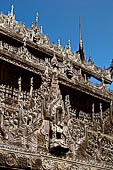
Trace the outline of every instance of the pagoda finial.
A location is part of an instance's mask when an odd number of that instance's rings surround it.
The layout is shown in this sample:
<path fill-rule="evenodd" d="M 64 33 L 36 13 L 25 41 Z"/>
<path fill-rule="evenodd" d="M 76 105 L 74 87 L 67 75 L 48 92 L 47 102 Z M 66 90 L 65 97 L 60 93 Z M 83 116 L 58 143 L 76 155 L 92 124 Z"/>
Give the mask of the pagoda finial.
<path fill-rule="evenodd" d="M 81 17 L 80 15 L 79 22 L 79 31 L 80 41 L 79 39 L 80 43 L 79 41 L 80 45 L 79 43 L 81 50 L 83 48 L 83 44 L 81 32 Z"/>
<path fill-rule="evenodd" d="M 36 16 L 35 26 L 39 25 L 38 24 L 38 19 L 39 15 L 37 11 Z"/>
<path fill-rule="evenodd" d="M 43 34 L 43 31 L 42 24 L 40 30 L 41 34 Z"/>
<path fill-rule="evenodd" d="M 13 15 L 14 5 L 12 5 L 11 8 L 11 15 L 13 18 Z"/>
<path fill-rule="evenodd" d="M 71 49 L 71 44 L 69 39 L 68 42 L 68 48 Z"/>
<path fill-rule="evenodd" d="M 84 59 L 85 56 L 84 51 L 82 38 L 81 31 L 81 17 L 80 15 L 79 22 L 79 34 L 80 38 L 79 47 L 79 52 L 81 60 L 84 61 L 85 57 Z"/>
<path fill-rule="evenodd" d="M 81 33 L 81 17 L 80 15 L 79 22 L 79 28 L 80 40 L 82 40 Z"/>
<path fill-rule="evenodd" d="M 60 49 L 60 39 L 58 39 L 58 46 Z"/>

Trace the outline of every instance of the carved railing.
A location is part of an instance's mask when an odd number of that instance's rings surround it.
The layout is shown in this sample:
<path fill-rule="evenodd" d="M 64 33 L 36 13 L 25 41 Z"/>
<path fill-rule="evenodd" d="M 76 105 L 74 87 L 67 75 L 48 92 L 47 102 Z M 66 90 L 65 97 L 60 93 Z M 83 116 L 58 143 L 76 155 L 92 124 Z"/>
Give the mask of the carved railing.
<path fill-rule="evenodd" d="M 91 71 L 91 72 L 96 74 L 96 75 L 104 78 L 110 81 L 110 82 L 112 81 L 111 79 L 110 70 L 108 69 L 102 69 L 99 67 L 98 67 L 93 63 L 86 60 L 82 64 L 81 62 L 79 54 L 77 53 L 72 52 L 70 45 L 65 47 L 65 48 L 59 44 L 54 44 L 50 43 L 50 41 L 47 36 L 43 34 L 40 27 L 36 26 L 37 33 L 35 33 L 34 29 L 34 25 L 30 28 L 26 27 L 25 24 L 22 24 L 16 21 L 14 15 L 10 13 L 9 12 L 8 16 L 4 15 L 5 14 L 0 13 L 0 28 L 2 29 L 6 28 L 6 30 L 8 30 L 15 35 L 17 35 L 17 37 L 21 37 L 23 41 L 24 37 L 26 40 L 27 41 L 33 42 L 34 37 L 35 39 L 35 44 L 42 48 L 49 50 L 53 53 L 54 53 L 64 60 L 64 59 L 67 60 L 67 59 L 76 64 L 82 68 L 86 69 L 87 71 Z M 8 50 L 14 52 L 18 51 L 19 50 L 15 49 L 10 46 L 9 46 Z M 37 63 L 37 59 L 38 58 L 34 57 L 34 60 L 30 60 Z M 28 58 L 29 58 L 33 59 L 33 55 L 31 58 L 28 54 Z"/>
<path fill-rule="evenodd" d="M 10 99 L 16 101 L 18 101 L 18 98 L 20 94 L 20 91 L 17 89 L 7 86 L 2 84 L 1 86 L 0 84 L 0 92 L 4 97 L 6 99 Z M 22 98 L 23 102 L 25 100 L 26 101 L 31 99 L 31 97 L 30 92 L 22 91 L 21 90 Z M 38 95 L 38 90 L 33 90 L 32 94 L 33 98 L 37 97 Z"/>
<path fill-rule="evenodd" d="M 101 91 L 105 93 L 103 94 L 110 95 L 108 94 L 112 95 L 113 94 L 112 90 L 108 89 L 106 85 L 105 86 L 104 82 L 100 84 L 97 84 L 90 81 L 84 79 L 80 72 L 80 70 L 77 70 L 70 65 L 69 71 L 71 71 L 73 75 L 71 76 L 74 76 L 70 79 L 67 79 L 66 70 L 68 69 L 68 63 L 66 64 L 67 63 L 62 64 L 64 63 L 59 63 L 59 74 L 66 78 L 68 82 L 69 81 L 72 81 L 74 84 L 77 80 L 78 81 L 82 84 L 80 85 L 84 84 L 82 85 L 87 88 L 87 87 L 92 89 L 91 90 L 97 91 L 99 94 Z M 20 57 L 20 59 L 23 59 L 24 57 L 24 60 L 28 61 L 36 65 L 43 67 L 43 70 L 47 64 L 46 63 L 46 59 L 44 60 L 45 59 L 40 59 L 36 56 L 32 55 L 28 50 L 26 46 L 24 46 L 17 48 L 19 47 L 14 47 L 2 41 L 0 41 L 0 49 L 3 50 L 7 51 L 7 53 L 14 55 L 14 53 L 17 58 Z M 49 62 L 49 66 L 50 68 L 48 69 L 52 69 L 52 67 L 50 63 Z M 102 71 L 103 70 L 99 71 L 102 72 Z"/>

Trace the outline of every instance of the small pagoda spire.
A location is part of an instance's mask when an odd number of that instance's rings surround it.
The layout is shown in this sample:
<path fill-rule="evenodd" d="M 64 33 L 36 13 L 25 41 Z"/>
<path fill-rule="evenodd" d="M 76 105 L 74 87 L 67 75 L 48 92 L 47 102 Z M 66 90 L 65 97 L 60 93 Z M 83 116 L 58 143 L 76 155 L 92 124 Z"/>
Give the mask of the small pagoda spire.
<path fill-rule="evenodd" d="M 39 25 L 38 24 L 39 15 L 37 11 L 36 16 L 35 26 Z"/>
<path fill-rule="evenodd" d="M 34 24 L 32 20 L 32 29 L 34 26 Z"/>
<path fill-rule="evenodd" d="M 58 46 L 60 49 L 61 44 L 60 46 L 60 39 L 58 39 Z"/>
<path fill-rule="evenodd" d="M 79 22 L 79 39 L 80 37 L 79 44 L 79 51 L 81 60 L 84 61 L 84 51 L 82 38 L 81 27 L 81 17 L 80 15 Z"/>
<path fill-rule="evenodd" d="M 43 34 L 43 29 L 41 24 L 40 31 L 40 33 Z"/>
<path fill-rule="evenodd" d="M 81 17 L 80 15 L 79 22 L 79 36 L 80 40 L 78 41 L 80 41 L 79 43 L 81 50 L 83 47 L 82 34 L 81 31 Z"/>
<path fill-rule="evenodd" d="M 79 22 L 79 32 L 80 40 L 82 40 L 81 33 L 81 17 L 80 15 Z"/>
<path fill-rule="evenodd" d="M 8 15 L 9 21 L 12 20 L 16 19 L 15 18 L 14 11 L 14 5 L 12 5 L 11 8 L 11 12 L 8 11 Z"/>
<path fill-rule="evenodd" d="M 71 44 L 69 39 L 68 42 L 68 48 L 71 49 Z"/>
<path fill-rule="evenodd" d="M 14 5 L 12 5 L 11 8 L 11 15 L 13 18 L 13 15 Z"/>

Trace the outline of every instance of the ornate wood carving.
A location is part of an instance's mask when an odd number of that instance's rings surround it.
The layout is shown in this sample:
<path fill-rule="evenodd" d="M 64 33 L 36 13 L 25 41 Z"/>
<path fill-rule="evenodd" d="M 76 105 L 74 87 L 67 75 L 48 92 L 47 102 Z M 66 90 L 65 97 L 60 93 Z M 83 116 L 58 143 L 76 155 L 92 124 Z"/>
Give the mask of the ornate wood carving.
<path fill-rule="evenodd" d="M 0 16 L 0 34 L 4 35 L 0 40 L 0 61 L 4 60 L 7 62 L 20 67 L 23 69 L 23 75 L 25 70 L 30 71 L 36 76 L 40 75 L 42 81 L 40 87 L 34 90 L 34 77 L 30 78 L 29 86 L 30 88 L 28 92 L 22 90 L 23 77 L 18 77 L 17 81 L 18 89 L 5 84 L 6 83 L 0 84 L 0 167 L 25 169 L 56 170 L 92 170 L 113 169 L 113 112 L 112 110 L 113 92 L 107 88 L 105 84 L 112 81 L 111 80 L 110 68 L 103 70 L 95 65 L 91 58 L 81 61 L 79 51 L 76 54 L 71 51 L 71 47 L 70 40 L 68 45 L 64 49 L 60 44 L 60 40 L 58 45 L 51 44 L 47 36 L 42 33 L 42 29 L 38 25 L 38 13 L 36 16 L 36 23 L 32 24 L 32 28 L 30 29 L 16 21 L 13 12 L 13 5 L 10 13 L 9 11 L 8 17 L 1 13 Z M 94 76 L 102 81 L 99 85 L 90 82 L 89 77 Z M 15 39 L 17 44 L 12 44 L 3 38 L 6 35 L 9 39 Z M 36 51 L 34 54 L 32 50 Z"/>

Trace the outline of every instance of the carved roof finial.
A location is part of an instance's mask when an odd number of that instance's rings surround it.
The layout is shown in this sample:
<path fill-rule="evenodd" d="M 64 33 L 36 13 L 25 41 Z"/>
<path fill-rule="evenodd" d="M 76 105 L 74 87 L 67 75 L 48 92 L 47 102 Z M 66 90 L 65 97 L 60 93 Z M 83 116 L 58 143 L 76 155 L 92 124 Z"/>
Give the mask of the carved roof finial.
<path fill-rule="evenodd" d="M 60 38 L 58 41 L 58 46 L 60 49 Z"/>
<path fill-rule="evenodd" d="M 11 15 L 13 18 L 13 15 L 14 5 L 12 5 L 11 8 Z"/>
<path fill-rule="evenodd" d="M 42 24 L 40 30 L 41 34 L 43 34 L 43 31 Z"/>
<path fill-rule="evenodd" d="M 14 5 L 12 5 L 11 8 L 11 12 L 8 11 L 8 17 L 10 20 L 14 20 L 15 19 L 14 10 Z"/>
<path fill-rule="evenodd" d="M 38 19 L 39 15 L 37 11 L 36 16 L 35 26 L 39 25 L 38 24 Z"/>
<path fill-rule="evenodd" d="M 80 15 L 79 22 L 79 28 L 80 40 L 82 40 L 81 35 L 81 17 Z"/>
<path fill-rule="evenodd" d="M 68 42 L 68 48 L 71 49 L 71 44 L 69 39 Z"/>
<path fill-rule="evenodd" d="M 83 48 L 83 44 L 81 31 L 81 17 L 80 15 L 79 22 L 79 30 L 80 42 L 79 41 L 80 48 Z"/>
<path fill-rule="evenodd" d="M 32 22 L 32 29 L 34 27 L 33 20 Z"/>
<path fill-rule="evenodd" d="M 81 60 L 84 61 L 85 57 L 84 51 L 82 38 L 81 33 L 81 17 L 80 15 L 79 24 L 79 34 L 80 38 L 79 47 L 79 52 Z"/>

